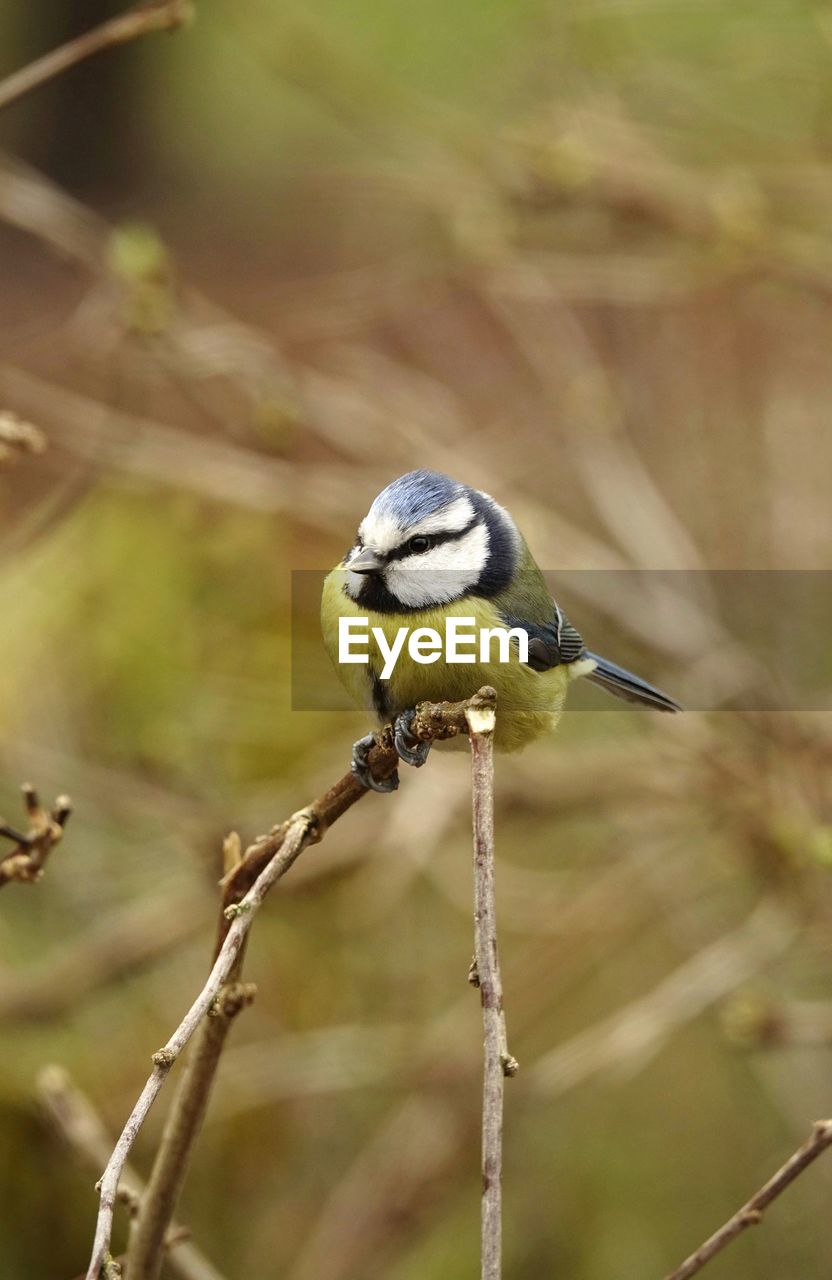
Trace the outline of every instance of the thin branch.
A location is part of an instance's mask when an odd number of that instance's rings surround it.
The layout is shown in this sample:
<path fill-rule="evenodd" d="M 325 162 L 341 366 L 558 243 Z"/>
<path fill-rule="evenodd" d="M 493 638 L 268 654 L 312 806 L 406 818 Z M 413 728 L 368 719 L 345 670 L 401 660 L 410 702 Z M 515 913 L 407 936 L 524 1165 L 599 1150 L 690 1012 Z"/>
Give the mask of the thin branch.
<path fill-rule="evenodd" d="M 198 1030 L 183 1076 L 167 1117 L 147 1187 L 142 1197 L 131 1229 L 126 1260 L 128 1272 L 135 1278 L 157 1276 L 161 1267 L 165 1241 L 186 1173 L 191 1152 L 204 1120 L 219 1063 L 231 1025 L 238 1012 L 253 1000 L 256 988 L 239 983 L 244 955 L 241 951 L 230 975 L 232 982 L 224 990 L 211 1012 L 214 1016 L 203 1021 Z M 243 858 L 239 835 L 233 831 L 225 839 L 222 852 L 224 877 L 229 876 Z"/>
<path fill-rule="evenodd" d="M 0 110 L 89 57 L 107 49 L 124 44 L 150 33 L 174 30 L 191 20 L 193 11 L 189 0 L 147 0 L 63 45 L 8 76 L 0 84 Z"/>
<path fill-rule="evenodd" d="M 421 741 L 436 741 L 448 739 L 468 731 L 467 711 L 482 704 L 489 705 L 493 696 L 492 690 L 483 688 L 469 699 L 455 703 L 420 703 L 410 727 L 411 733 Z M 247 891 L 263 867 L 280 849 L 285 833 L 285 825 L 274 828 L 270 834 L 262 837 L 248 849 L 241 863 L 226 877 L 224 899 L 225 906 L 239 901 Z M 317 817 L 321 834 L 367 793 L 352 773 L 348 773 L 310 807 Z M 390 776 L 398 765 L 398 758 L 392 743 L 392 734 L 386 730 L 377 736 L 377 741 L 369 755 L 369 764 L 374 777 L 381 781 Z M 221 923 L 221 935 L 227 930 L 227 921 Z"/>
<path fill-rule="evenodd" d="M 0 819 L 0 836 L 15 841 L 15 848 L 0 859 L 0 888 L 14 881 L 33 883 L 42 876 L 47 858 L 56 844 L 61 840 L 65 825 L 71 812 L 71 802 L 67 796 L 59 796 L 50 812 L 43 807 L 34 788 L 28 783 L 21 788 L 30 829 L 24 834 L 19 833 Z"/>
<path fill-rule="evenodd" d="M 754 1196 L 675 1270 L 666 1276 L 664 1280 L 687 1280 L 698 1273 L 710 1260 L 750 1226 L 759 1224 L 766 1209 L 790 1184 L 832 1144 L 832 1119 L 815 1122 L 811 1136 Z"/>
<path fill-rule="evenodd" d="M 216 959 L 207 982 L 167 1044 L 153 1056 L 154 1068 L 126 1123 L 100 1181 L 100 1202 L 92 1254 L 85 1280 L 97 1280 L 113 1268 L 110 1247 L 114 1207 L 123 1168 L 139 1132 L 175 1061 L 222 993 L 224 987 L 237 972 L 248 930 L 255 914 L 269 890 L 290 867 L 306 846 L 320 841 L 329 826 L 368 793 L 350 772 L 315 802 L 250 846 L 242 860 L 224 878 L 223 912 L 217 940 Z M 461 703 L 420 704 L 410 730 L 422 741 L 445 739 L 467 730 L 467 714 L 474 708 L 493 703 L 493 690 L 483 690 Z M 389 777 L 399 764 L 390 727 L 381 732 L 369 754 L 370 769 L 378 780 Z M 219 1058 L 218 1051 L 204 1074 L 193 1076 L 203 1112 Z M 170 1165 L 178 1178 L 199 1124 L 192 1125 L 185 1148 Z M 172 1211 L 173 1196 L 167 1183 L 156 1188 Z M 157 1228 L 162 1216 L 144 1203 L 141 1211 L 156 1214 Z M 204 1044 L 210 1034 L 203 1030 L 201 1040 Z"/>
<path fill-rule="evenodd" d="M 232 1024 L 237 1014 L 254 999 L 255 986 L 237 981 L 243 957 L 241 953 L 230 977 L 232 981 L 223 989 L 208 1017 L 201 1023 L 178 1090 L 170 1110 L 146 1189 L 141 1198 L 130 1235 L 126 1259 L 126 1273 L 135 1280 L 155 1280 L 160 1271 L 175 1209 L 185 1179 L 190 1154 L 203 1122 L 220 1059 Z"/>
<path fill-rule="evenodd" d="M 305 846 L 318 838 L 314 814 L 307 809 L 293 816 L 286 825 L 285 837 L 280 850 L 262 870 L 241 902 L 234 906 L 229 929 L 208 979 L 202 990 L 165 1046 L 153 1055 L 154 1068 L 118 1140 L 100 1182 L 100 1203 L 92 1254 L 86 1280 L 97 1280 L 111 1263 L 110 1245 L 114 1207 L 121 1175 L 129 1153 L 152 1105 L 173 1065 L 197 1028 L 214 1003 L 232 972 L 255 914 L 272 885 L 288 869 Z"/>
<path fill-rule="evenodd" d="M 519 1066 L 508 1052 L 497 941 L 494 881 L 493 764 L 493 743 L 496 693 L 488 688 L 480 692 L 481 704 L 467 711 L 472 757 L 472 779 L 475 921 L 475 958 L 469 978 L 480 989 L 484 1037 L 484 1059 L 482 1131 L 481 1280 L 501 1280 L 502 1144 L 504 1076 L 514 1076 Z"/>
<path fill-rule="evenodd" d="M 102 1120 L 90 1101 L 74 1084 L 65 1070 L 56 1066 L 48 1066 L 40 1072 L 37 1082 L 38 1095 L 48 1117 L 57 1131 L 70 1146 L 85 1166 L 97 1170 L 107 1159 L 112 1143 Z M 179 1224 L 172 1224 L 166 1236 L 165 1245 L 170 1272 L 183 1280 L 222 1280 L 222 1276 L 187 1237 L 187 1229 Z M 136 1212 L 144 1183 L 131 1168 L 126 1165 L 119 1193 L 131 1212 Z"/>

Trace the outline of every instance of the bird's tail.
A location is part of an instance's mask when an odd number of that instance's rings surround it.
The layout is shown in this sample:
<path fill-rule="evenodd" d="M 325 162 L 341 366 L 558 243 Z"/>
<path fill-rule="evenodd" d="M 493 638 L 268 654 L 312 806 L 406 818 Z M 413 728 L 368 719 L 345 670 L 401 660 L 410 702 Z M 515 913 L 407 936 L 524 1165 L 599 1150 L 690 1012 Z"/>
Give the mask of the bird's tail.
<path fill-rule="evenodd" d="M 679 704 L 666 695 L 637 676 L 596 654 L 587 652 L 585 656 L 595 662 L 595 668 L 587 674 L 587 678 L 616 696 L 625 700 L 649 706 L 661 711 L 670 712 L 677 712 L 682 710 Z"/>

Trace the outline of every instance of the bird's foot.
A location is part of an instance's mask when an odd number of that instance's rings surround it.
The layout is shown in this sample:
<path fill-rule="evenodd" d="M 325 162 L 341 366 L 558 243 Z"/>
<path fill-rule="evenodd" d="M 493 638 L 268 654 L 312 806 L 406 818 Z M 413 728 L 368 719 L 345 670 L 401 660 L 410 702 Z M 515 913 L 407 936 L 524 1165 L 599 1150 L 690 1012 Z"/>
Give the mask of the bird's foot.
<path fill-rule="evenodd" d="M 353 774 L 363 787 L 381 793 L 389 793 L 394 791 L 398 788 L 399 782 L 398 771 L 394 771 L 390 776 L 380 781 L 372 776 L 369 764 L 369 752 L 376 743 L 376 739 L 374 733 L 369 733 L 354 743 L 352 750 L 351 770 Z"/>
<path fill-rule="evenodd" d="M 394 726 L 394 744 L 398 755 L 406 763 L 415 767 L 420 767 L 426 762 L 431 746 L 430 742 L 419 740 L 411 731 L 411 727 L 415 714 L 415 710 L 410 709 L 401 713 L 396 719 Z"/>

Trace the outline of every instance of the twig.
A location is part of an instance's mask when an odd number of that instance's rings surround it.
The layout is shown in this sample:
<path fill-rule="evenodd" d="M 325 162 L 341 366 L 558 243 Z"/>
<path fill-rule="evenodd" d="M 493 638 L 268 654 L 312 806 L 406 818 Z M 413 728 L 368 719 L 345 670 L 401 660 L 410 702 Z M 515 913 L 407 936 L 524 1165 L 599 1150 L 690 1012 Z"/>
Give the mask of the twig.
<path fill-rule="evenodd" d="M 63 45 L 8 76 L 0 84 L 0 110 L 94 54 L 131 41 L 146 34 L 176 29 L 192 18 L 192 7 L 188 0 L 147 0 Z"/>
<path fill-rule="evenodd" d="M 59 796 L 50 812 L 41 805 L 36 791 L 29 783 L 22 787 L 24 802 L 30 829 L 24 834 L 20 834 L 0 819 L 0 836 L 13 840 L 16 847 L 0 859 L 0 888 L 13 881 L 32 883 L 41 878 L 48 855 L 62 837 L 65 825 L 71 812 L 71 802 L 67 796 Z"/>
<path fill-rule="evenodd" d="M 469 980 L 480 989 L 484 1036 L 484 1060 L 482 1134 L 481 1280 L 501 1280 L 501 1204 L 503 1102 L 504 1077 L 516 1074 L 519 1065 L 508 1053 L 497 942 L 494 882 L 493 768 L 493 742 L 496 693 L 489 688 L 480 691 L 481 704 L 467 711 L 472 757 L 472 779 L 475 921 L 475 955 Z"/>
<path fill-rule="evenodd" d="M 43 452 L 47 447 L 45 434 L 35 426 L 9 411 L 0 411 L 0 465 L 14 462 L 24 454 L 38 454 Z"/>
<path fill-rule="evenodd" d="M 686 1024 L 734 990 L 792 944 L 800 926 L 773 896 L 764 898 L 740 925 L 686 959 L 649 991 L 543 1055 L 526 1073 L 526 1085 L 546 1096 L 555 1097 L 606 1070 L 625 1072 L 640 1068 L 660 1051 L 675 1030 Z"/>
<path fill-rule="evenodd" d="M 37 1082 L 38 1095 L 46 1113 L 56 1129 L 86 1166 L 97 1170 L 107 1158 L 112 1145 L 104 1124 L 90 1101 L 74 1084 L 65 1069 L 50 1065 L 40 1072 Z M 171 1273 L 183 1280 L 222 1280 L 222 1276 L 187 1237 L 187 1228 L 173 1223 L 166 1236 L 166 1252 Z M 119 1194 L 134 1213 L 143 1189 L 142 1179 L 126 1165 Z"/>
<path fill-rule="evenodd" d="M 165 1046 L 153 1055 L 154 1068 L 118 1140 L 100 1182 L 100 1204 L 91 1260 L 87 1272 L 87 1280 L 97 1280 L 109 1263 L 113 1214 L 120 1178 L 129 1153 L 141 1127 L 172 1066 L 217 998 L 232 972 L 255 914 L 272 885 L 289 867 L 307 844 L 318 838 L 314 815 L 307 809 L 298 813 L 288 822 L 282 848 L 263 869 L 241 902 L 234 907 L 229 929 L 208 979 L 202 990 Z"/>
<path fill-rule="evenodd" d="M 100 1182 L 100 1203 L 92 1254 L 85 1280 L 99 1280 L 111 1263 L 110 1245 L 114 1207 L 124 1164 L 149 1111 L 176 1059 L 216 1002 L 227 982 L 236 974 L 251 920 L 273 884 L 287 871 L 305 847 L 322 839 L 327 828 L 368 792 L 350 772 L 311 805 L 249 847 L 242 860 L 224 878 L 223 912 L 217 941 L 216 960 L 205 986 L 166 1045 L 153 1056 L 154 1067 L 115 1146 Z M 493 690 L 483 690 L 461 703 L 420 704 L 410 728 L 422 740 L 445 739 L 467 730 L 467 713 L 484 704 L 493 703 Z M 190 1125 L 187 1138 L 168 1167 L 180 1180 L 213 1080 L 222 1043 L 216 1053 L 209 1052 L 210 1033 L 205 1028 L 200 1036 L 201 1058 L 212 1058 L 205 1071 L 192 1073 L 194 1095 L 180 1091 L 179 1107 L 189 1106 L 199 1092 L 200 1102 L 192 1110 L 198 1121 Z M 369 754 L 369 765 L 376 779 L 388 778 L 399 762 L 389 727 L 381 732 Z M 143 1203 L 142 1212 L 154 1216 L 156 1233 L 165 1213 L 158 1213 L 158 1203 L 172 1211 L 178 1185 L 160 1181 L 154 1201 Z"/>
<path fill-rule="evenodd" d="M 811 1136 L 754 1196 L 675 1270 L 666 1276 L 664 1280 L 687 1280 L 699 1272 L 712 1258 L 729 1244 L 748 1227 L 759 1224 L 766 1209 L 790 1184 L 832 1144 L 832 1119 L 815 1122 Z"/>
<path fill-rule="evenodd" d="M 135 1280 L 155 1280 L 160 1271 L 174 1211 L 185 1179 L 190 1154 L 203 1122 L 220 1058 L 232 1024 L 238 1013 L 254 999 L 254 985 L 231 981 L 217 999 L 209 1017 L 201 1023 L 178 1090 L 170 1111 L 146 1189 L 141 1198 L 130 1235 L 126 1258 L 126 1273 Z M 242 958 L 241 954 L 230 977 L 237 978 Z"/>
<path fill-rule="evenodd" d="M 108 914 L 102 913 L 76 937 L 58 948 L 47 951 L 33 968 L 22 971 L 0 968 L 0 1023 L 33 1023 L 52 1019 L 79 1005 L 84 996 L 154 962 L 200 929 L 210 917 L 203 889 L 172 896 L 166 892 L 127 903 Z"/>
<path fill-rule="evenodd" d="M 482 704 L 489 705 L 494 692 L 484 687 L 469 699 L 455 703 L 420 703 L 410 727 L 412 734 L 421 741 L 436 741 L 450 738 L 468 731 L 467 711 Z M 258 840 L 248 849 L 242 861 L 225 880 L 224 904 L 229 905 L 239 901 L 248 889 L 262 868 L 280 850 L 285 833 L 285 823 Z M 367 793 L 353 774 L 349 772 L 309 808 L 316 814 L 321 834 Z M 375 778 L 380 781 L 390 776 L 397 766 L 398 758 L 392 743 L 392 734 L 387 729 L 377 736 L 376 746 L 371 749 L 369 756 L 370 767 Z M 228 929 L 224 921 L 221 926 L 221 935 Z"/>

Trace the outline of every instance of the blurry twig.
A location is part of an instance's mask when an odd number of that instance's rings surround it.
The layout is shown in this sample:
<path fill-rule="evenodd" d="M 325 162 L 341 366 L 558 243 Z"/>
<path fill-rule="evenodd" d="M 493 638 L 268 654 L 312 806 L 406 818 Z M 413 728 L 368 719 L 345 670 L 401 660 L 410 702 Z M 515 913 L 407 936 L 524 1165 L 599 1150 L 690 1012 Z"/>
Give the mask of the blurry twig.
<path fill-rule="evenodd" d="M 770 1001 L 748 992 L 740 993 L 721 1010 L 721 1020 L 724 1031 L 729 1040 L 743 1048 L 772 1048 L 797 1045 L 818 1047 L 832 1045 L 832 1001 L 811 1000 Z"/>
<path fill-rule="evenodd" d="M 42 419 L 59 427 L 62 447 L 85 462 L 114 467 L 152 479 L 163 484 L 187 488 L 209 498 L 239 504 L 260 511 L 300 510 L 298 504 L 303 491 L 295 474 L 282 460 L 264 457 L 250 449 L 220 441 L 202 440 L 197 453 L 188 433 L 121 410 L 57 386 L 21 370 L 0 366 L 0 385 L 4 395 L 21 405 L 27 404 Z"/>
<path fill-rule="evenodd" d="M 548 1096 L 558 1095 L 607 1069 L 620 1070 L 634 1063 L 641 1066 L 655 1054 L 672 1032 L 730 992 L 791 943 L 797 931 L 797 923 L 789 918 L 774 898 L 764 899 L 741 925 L 684 962 L 651 991 L 544 1055 L 533 1067 L 528 1075 L 533 1088 Z"/>
<path fill-rule="evenodd" d="M 29 829 L 25 834 L 21 834 L 0 820 L 0 835 L 14 841 L 17 847 L 0 859 L 0 888 L 14 880 L 26 883 L 32 883 L 41 877 L 48 855 L 62 837 L 65 824 L 71 812 L 71 802 L 67 796 L 59 796 L 51 811 L 43 808 L 33 787 L 27 783 L 22 789 L 27 816 L 29 821 Z"/>
<path fill-rule="evenodd" d="M 491 693 L 491 704 L 472 707 L 467 713 L 471 744 L 474 847 L 475 953 L 470 979 L 480 989 L 484 1035 L 484 1068 L 482 1124 L 482 1211 L 481 1280 L 501 1280 L 502 1144 L 504 1076 L 514 1076 L 518 1065 L 508 1052 L 497 942 L 494 884 L 493 771 L 493 737 L 495 726 L 494 690 L 480 690 L 481 694 Z"/>
<path fill-rule="evenodd" d="M 176 29 L 191 19 L 193 11 L 189 0 L 146 0 L 34 61 L 0 81 L 0 110 L 89 57 L 107 49 L 129 42 L 146 34 Z"/>
<path fill-rule="evenodd" d="M 68 1074 L 60 1067 L 48 1066 L 40 1072 L 37 1082 L 38 1095 L 50 1121 L 86 1166 L 97 1171 L 106 1160 L 112 1144 L 103 1122 L 90 1101 L 73 1083 Z M 171 1272 L 182 1280 L 222 1280 L 221 1275 L 187 1238 L 187 1229 L 178 1224 L 172 1224 L 167 1234 L 166 1247 L 168 1262 Z M 144 1184 L 128 1165 L 124 1171 L 119 1197 L 126 1203 L 131 1213 L 135 1213 Z"/>
<path fill-rule="evenodd" d="M 183 1119 L 183 1128 L 165 1144 L 172 1154 L 163 1161 L 170 1170 L 169 1181 L 151 1179 L 153 1198 L 145 1197 L 130 1252 L 137 1254 L 141 1240 L 144 1270 L 137 1264 L 132 1267 L 133 1280 L 156 1274 L 166 1231 L 193 1141 L 198 1131 L 224 1038 L 218 1035 L 216 1045 L 205 1025 L 205 1014 L 223 1010 L 224 1000 L 237 998 L 238 993 L 225 985 L 237 977 L 246 937 L 254 916 L 271 887 L 291 866 L 306 846 L 321 840 L 328 827 L 368 792 L 350 772 L 315 802 L 254 843 L 224 878 L 223 914 L 221 918 L 215 962 L 204 987 L 165 1046 L 153 1055 L 154 1067 L 108 1161 L 101 1182 L 99 1211 L 87 1280 L 99 1280 L 100 1272 L 111 1263 L 110 1245 L 114 1208 L 122 1171 L 137 1136 L 175 1061 L 198 1028 L 202 1025 L 199 1061 L 191 1066 L 190 1078 L 195 1082 L 192 1097 L 182 1089 L 177 1100 L 177 1112 Z M 483 691 L 460 703 L 420 704 L 410 729 L 423 741 L 447 738 L 467 730 L 467 712 L 491 701 L 490 691 Z M 378 736 L 368 758 L 375 778 L 388 778 L 397 767 L 398 759 L 389 727 Z M 146 1237 L 141 1222 L 145 1217 L 152 1225 Z M 227 1017 L 210 1020 L 219 1024 L 229 1021 Z"/>
<path fill-rule="evenodd" d="M 55 951 L 48 951 L 33 970 L 22 972 L 0 969 L 0 1023 L 33 1023 L 52 1019 L 75 1007 L 85 995 L 139 969 L 166 954 L 204 925 L 207 916 L 205 891 L 157 894 L 125 905 L 93 920 L 78 938 L 68 941 Z"/>
<path fill-rule="evenodd" d="M 759 1224 L 766 1208 L 811 1164 L 832 1144 L 832 1120 L 817 1121 L 810 1137 L 755 1195 L 675 1270 L 666 1276 L 664 1280 L 687 1280 L 696 1274 L 718 1253 L 750 1226 Z"/>
<path fill-rule="evenodd" d="M 42 453 L 46 447 L 46 438 L 39 429 L 9 411 L 0 411 L 0 464 L 16 460 L 22 453 Z"/>

